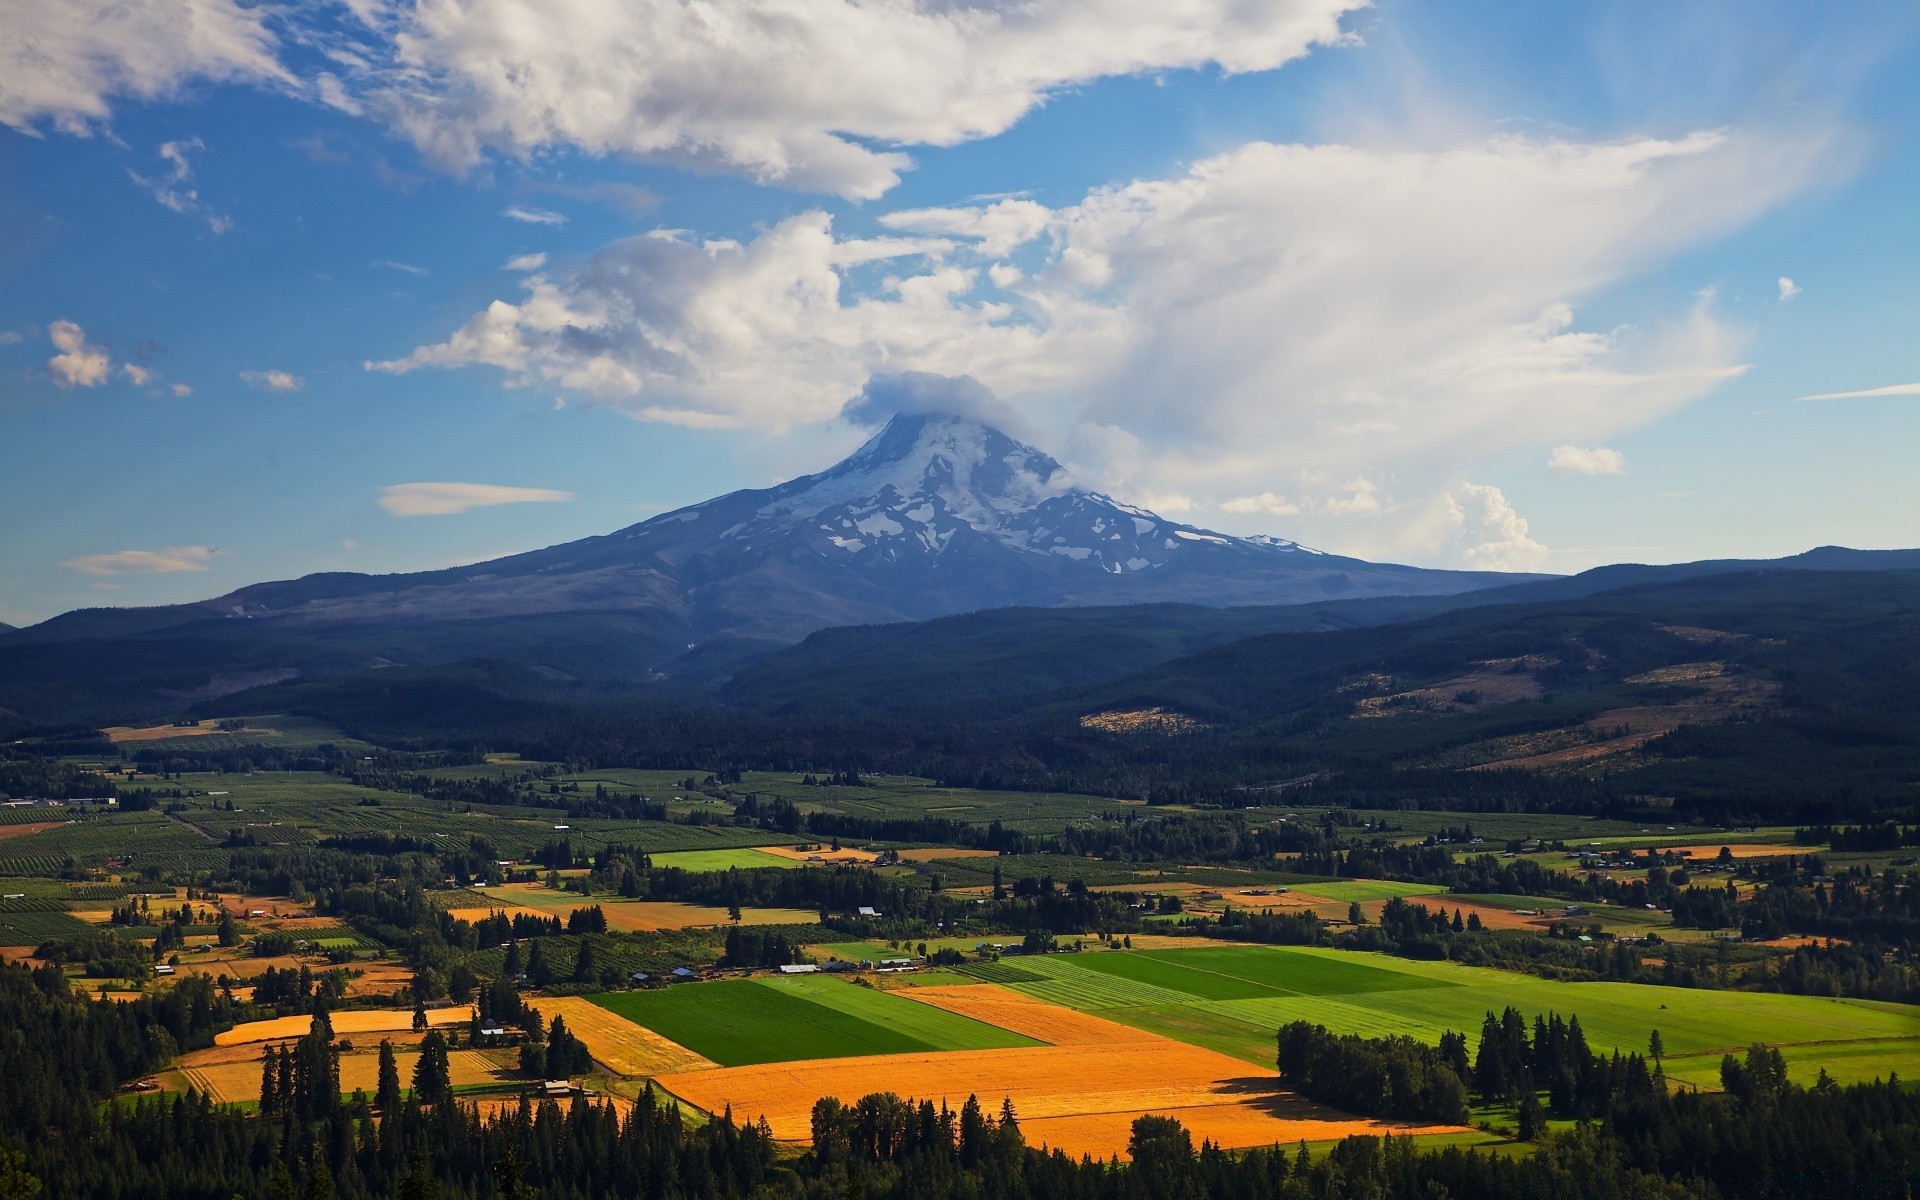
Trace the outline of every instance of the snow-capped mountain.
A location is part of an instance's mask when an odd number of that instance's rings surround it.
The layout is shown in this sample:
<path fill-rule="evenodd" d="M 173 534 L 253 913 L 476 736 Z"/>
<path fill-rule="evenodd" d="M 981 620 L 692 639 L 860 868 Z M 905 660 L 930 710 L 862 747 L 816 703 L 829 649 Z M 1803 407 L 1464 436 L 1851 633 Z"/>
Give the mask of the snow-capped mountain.
<path fill-rule="evenodd" d="M 986 425 L 952 416 L 902 415 L 835 467 L 764 492 L 737 493 L 662 516 L 622 535 L 641 542 L 660 539 L 667 529 L 700 520 L 709 532 L 719 519 L 731 521 L 714 536 L 717 543 L 763 548 L 790 542 L 816 549 L 831 561 L 936 566 L 950 551 L 983 550 L 986 542 L 1018 553 L 1046 555 L 1114 576 L 1156 570 L 1197 546 L 1242 547 L 1263 554 L 1314 554 L 1282 538 L 1233 538 L 1176 522 L 1070 484 L 1060 463 Z"/>
<path fill-rule="evenodd" d="M 241 674 L 271 669 L 302 673 L 376 663 L 508 657 L 619 676 L 676 671 L 675 659 L 731 656 L 797 640 L 823 627 L 923 619 L 996 607 L 1182 602 L 1216 606 L 1283 603 L 1392 594 L 1450 594 L 1517 580 L 1509 575 L 1421 570 L 1318 553 L 1281 538 L 1228 536 L 1174 521 L 1073 484 L 1057 461 L 987 425 L 951 415 L 898 415 L 853 455 L 827 470 L 766 489 L 737 491 L 612 533 L 466 567 L 391 576 L 328 574 L 250 587 L 198 604 L 152 609 L 86 610 L 5 635 L 9 647 L 71 639 L 180 638 L 196 660 Z M 273 651 L 207 653 L 208 638 L 224 647 L 271 646 Z"/>

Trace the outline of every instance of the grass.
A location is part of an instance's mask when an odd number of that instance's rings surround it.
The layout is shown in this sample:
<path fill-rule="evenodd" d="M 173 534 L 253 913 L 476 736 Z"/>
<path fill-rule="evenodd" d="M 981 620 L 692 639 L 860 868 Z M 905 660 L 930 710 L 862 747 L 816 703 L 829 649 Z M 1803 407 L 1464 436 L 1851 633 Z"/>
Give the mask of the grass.
<path fill-rule="evenodd" d="M 767 854 L 751 847 L 722 849 L 678 851 L 650 855 L 651 864 L 657 868 L 677 868 L 691 872 L 716 872 L 736 868 L 745 870 L 799 868 L 803 863 L 777 855 Z"/>
<path fill-rule="evenodd" d="M 1302 883 L 1299 890 L 1333 901 L 1367 901 L 1382 900 L 1398 897 L 1416 897 L 1445 892 L 1445 888 L 1440 886 L 1369 879 L 1353 879 L 1328 882 Z"/>
<path fill-rule="evenodd" d="M 904 1034 L 939 1050 L 977 1050 L 1037 1046 L 1045 1043 L 934 1006 L 911 1002 L 882 991 L 830 977 L 802 976 L 763 980 L 764 985 L 794 995 L 836 1011 Z"/>
<path fill-rule="evenodd" d="M 724 1066 L 954 1049 L 972 1049 L 1036 1044 L 1027 1039 L 960 1017 L 957 1023 L 930 1018 L 919 1010 L 931 1007 L 828 979 L 797 981 L 736 980 L 678 985 L 659 990 L 602 994 L 590 998 L 596 1003 Z"/>
<path fill-rule="evenodd" d="M 809 948 L 817 957 L 838 959 L 855 962 L 864 961 L 877 961 L 888 958 L 911 957 L 911 952 L 892 949 L 878 943 L 866 942 L 823 943 Z"/>
<path fill-rule="evenodd" d="M 1218 947 L 1201 949 L 1024 958 L 1012 970 L 1045 978 L 1000 980 L 1019 991 L 1264 1065 L 1272 1063 L 1274 1029 L 1293 1019 L 1310 1019 L 1338 1032 L 1378 1036 L 1403 1033 L 1431 1043 L 1449 1029 L 1477 1038 L 1484 1014 L 1512 1004 L 1528 1016 L 1550 1012 L 1578 1016 L 1594 1049 L 1644 1053 L 1650 1031 L 1661 1030 L 1671 1071 L 1716 1087 L 1719 1055 L 1760 1041 L 1784 1046 L 1794 1079 L 1809 1083 L 1823 1064 L 1838 1078 L 1868 1078 L 1894 1069 L 1908 1079 L 1920 1073 L 1920 1011 L 1910 1006 L 1776 994 L 1682 989 L 1619 983 L 1562 983 L 1510 972 L 1315 948 Z M 1255 986 L 1265 995 L 1244 995 Z"/>

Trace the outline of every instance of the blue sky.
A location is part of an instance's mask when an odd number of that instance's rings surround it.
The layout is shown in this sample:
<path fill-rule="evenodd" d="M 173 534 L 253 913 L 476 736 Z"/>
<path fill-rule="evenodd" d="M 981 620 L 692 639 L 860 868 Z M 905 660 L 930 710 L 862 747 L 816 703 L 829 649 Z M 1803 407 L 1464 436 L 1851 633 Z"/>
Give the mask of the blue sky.
<path fill-rule="evenodd" d="M 1067 2 L 971 16 L 813 1 L 728 6 L 719 38 L 671 5 L 557 5 L 555 38 L 515 44 L 523 0 L 424 0 L 270 12 L 223 1 L 0 3 L 0 621 L 27 623 L 73 607 L 171 602 L 316 570 L 394 571 L 448 565 L 606 531 L 678 505 L 823 467 L 865 436 L 836 415 L 870 371 L 909 368 L 978 376 L 1024 413 L 1083 481 L 1197 524 L 1418 564 L 1573 570 L 1596 564 L 1920 543 L 1920 152 L 1920 17 L 1911 5 L 1427 6 L 1296 0 L 1242 15 L 1209 0 L 1087 13 Z M 650 65 L 632 45 L 673 49 L 684 71 Z M 799 27 L 757 21 L 778 6 L 810 14 Z M 1905 386 L 1906 392 L 1825 400 L 1801 397 Z"/>

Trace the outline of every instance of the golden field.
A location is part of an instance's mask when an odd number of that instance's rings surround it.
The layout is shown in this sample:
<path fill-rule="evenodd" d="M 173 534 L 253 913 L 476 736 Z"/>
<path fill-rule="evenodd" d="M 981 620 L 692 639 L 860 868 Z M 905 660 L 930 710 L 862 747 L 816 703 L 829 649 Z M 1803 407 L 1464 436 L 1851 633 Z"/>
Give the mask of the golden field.
<path fill-rule="evenodd" d="M 802 1143 L 809 1138 L 812 1105 L 826 1095 L 849 1101 L 878 1090 L 959 1107 L 973 1094 L 989 1110 L 1010 1099 L 1028 1143 L 1101 1158 L 1124 1154 L 1132 1120 L 1146 1113 L 1175 1116 L 1199 1139 L 1233 1148 L 1332 1139 L 1359 1133 L 1448 1132 L 1450 1127 L 1408 1126 L 1353 1118 L 1281 1091 L 1276 1075 L 1218 1053 L 1162 1038 L 1139 1034 L 1125 1043 L 906 1054 L 768 1064 L 664 1076 L 656 1081 L 678 1098 L 713 1113 L 730 1107 L 737 1121 L 766 1118 L 776 1138 Z"/>
<path fill-rule="evenodd" d="M 262 1080 L 261 1047 L 253 1047 L 252 1057 L 225 1061 L 192 1055 L 182 1060 L 176 1071 L 187 1085 L 200 1091 L 216 1102 L 228 1103 L 259 1100 Z M 460 1050 L 449 1053 L 450 1076 L 455 1086 L 504 1082 L 510 1079 L 502 1067 L 479 1051 Z M 378 1051 L 358 1051 L 340 1056 L 340 1084 L 343 1095 L 360 1089 L 371 1096 L 378 1088 Z M 409 1087 L 419 1055 L 417 1049 L 396 1049 L 395 1056 L 402 1087 Z"/>
<path fill-rule="evenodd" d="M 1098 1046 L 1140 1041 L 1162 1041 L 1155 1035 L 1058 1005 L 1040 1001 L 992 984 L 914 987 L 899 989 L 896 994 L 1057 1046 Z"/>
<path fill-rule="evenodd" d="M 549 1025 L 555 1016 L 561 1017 L 569 1030 L 586 1044 L 593 1058 L 617 1074 L 628 1076 L 651 1076 L 711 1069 L 717 1065 L 704 1057 L 580 997 L 528 997 L 528 1001 Z"/>
<path fill-rule="evenodd" d="M 215 1036 L 216 1045 L 224 1046 L 303 1037 L 310 1031 L 312 1019 L 309 1015 L 297 1015 L 240 1024 Z M 336 1036 L 370 1033 L 410 1032 L 414 1014 L 409 1010 L 345 1010 L 328 1014 Z M 471 1019 L 471 1010 L 464 1006 L 431 1010 L 427 1014 L 430 1026 L 463 1025 Z"/>

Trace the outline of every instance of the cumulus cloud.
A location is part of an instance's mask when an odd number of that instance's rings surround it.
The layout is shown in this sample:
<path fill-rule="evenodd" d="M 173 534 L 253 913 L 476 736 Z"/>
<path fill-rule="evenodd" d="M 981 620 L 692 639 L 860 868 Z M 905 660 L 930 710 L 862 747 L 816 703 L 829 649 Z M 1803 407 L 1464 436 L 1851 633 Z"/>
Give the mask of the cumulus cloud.
<path fill-rule="evenodd" d="M 1341 38 L 1340 17 L 1363 0 L 1168 0 L 1120 8 L 1074 0 L 1035 0 L 1017 5 L 957 5 L 910 0 L 738 0 L 721 6 L 645 0 L 616 5 L 548 0 L 416 0 L 393 13 L 392 64 L 364 82 L 364 100 L 433 158 L 452 168 L 468 168 L 491 151 L 521 158 L 555 146 L 647 157 L 850 198 L 873 198 L 891 188 L 911 162 L 902 146 L 946 146 L 1003 132 L 1057 89 L 1105 76 L 1213 65 L 1228 73 L 1273 69 Z"/>
<path fill-rule="evenodd" d="M 1801 293 L 1802 289 L 1790 277 L 1780 276 L 1777 282 L 1779 300 L 1783 302 L 1790 301 Z"/>
<path fill-rule="evenodd" d="M 135 184 L 150 192 L 161 205 L 171 211 L 203 220 L 211 231 L 217 234 L 228 232 L 232 227 L 231 219 L 209 209 L 191 183 L 195 174 L 190 155 L 204 151 L 204 143 L 198 137 L 162 143 L 157 152 L 164 164 L 164 170 L 150 177 L 129 168 L 128 174 Z"/>
<path fill-rule="evenodd" d="M 531 272 L 538 271 L 545 267 L 548 260 L 547 254 L 543 252 L 534 252 L 509 258 L 504 264 L 502 269 L 519 272 Z"/>
<path fill-rule="evenodd" d="M 976 241 L 979 252 L 990 257 L 1004 256 L 1013 249 L 1040 236 L 1048 227 L 1054 214 L 1044 206 L 1026 199 L 1003 199 L 985 207 L 904 210 L 880 215 L 880 224 L 892 229 L 962 238 Z"/>
<path fill-rule="evenodd" d="M 1448 520 L 1453 528 L 1453 540 L 1458 560 L 1469 566 L 1489 570 L 1522 571 L 1540 568 L 1548 556 L 1548 548 L 1531 537 L 1527 520 L 1519 515 L 1500 489 L 1492 486 L 1468 483 L 1456 488 L 1448 498 Z"/>
<path fill-rule="evenodd" d="M 271 8 L 232 0 L 60 0 L 56 3 L 10 0 L 0 4 L 0 63 L 5 63 L 4 86 L 0 86 L 0 122 L 24 134 L 36 135 L 44 124 L 66 132 L 82 134 L 110 119 L 114 99 L 156 100 L 176 95 L 190 83 L 236 81 L 288 85 L 294 80 L 275 58 L 275 38 L 265 24 Z"/>
<path fill-rule="evenodd" d="M 201 571 L 209 569 L 209 563 L 221 552 L 208 546 L 178 546 L 157 550 L 131 550 L 83 556 L 67 560 L 61 565 L 87 574 L 105 576 Z"/>
<path fill-rule="evenodd" d="M 50 341 L 59 352 L 49 359 L 46 366 L 56 385 L 65 388 L 99 386 L 107 381 L 112 371 L 111 357 L 106 350 L 87 341 L 83 328 L 73 321 L 63 319 L 52 322 L 48 330 Z"/>
<path fill-rule="evenodd" d="M 1297 516 L 1303 511 L 1298 504 L 1289 501 L 1285 496 L 1268 491 L 1259 494 L 1232 498 L 1222 501 L 1219 505 L 1220 511 L 1232 514 L 1264 514 L 1274 516 Z"/>
<path fill-rule="evenodd" d="M 502 215 L 510 219 L 523 223 L 558 227 L 565 224 L 567 219 L 564 215 L 556 212 L 517 205 L 512 205 L 502 210 Z"/>
<path fill-rule="evenodd" d="M 951 415 L 980 421 L 1017 435 L 1027 432 L 1028 423 L 1023 416 L 976 379 L 968 375 L 948 376 L 925 372 L 878 373 L 869 378 L 859 394 L 845 404 L 841 415 L 852 424 L 869 427 L 881 425 L 897 414 Z"/>
<path fill-rule="evenodd" d="M 873 374 L 901 368 L 981 378 L 1004 392 L 1069 380 L 1077 363 L 1098 356 L 1094 347 L 1066 349 L 1076 334 L 1065 311 L 1044 331 L 1004 302 L 971 299 L 979 272 L 942 259 L 951 243 L 906 238 L 838 239 L 825 213 L 808 212 L 787 219 L 748 242 L 694 240 L 670 230 L 624 239 L 602 248 L 565 279 L 526 278 L 521 302 L 495 301 L 440 344 L 422 346 L 400 359 L 367 363 L 369 369 L 399 373 L 430 367 L 490 366 L 504 371 L 516 385 L 554 385 L 587 394 L 645 419 L 690 425 L 778 427 L 833 419 Z M 885 277 L 872 294 L 854 294 L 843 274 L 862 268 L 884 268 Z M 1101 318 L 1083 332 L 1098 340 L 1109 323 Z"/>
<path fill-rule="evenodd" d="M 1624 456 L 1618 451 L 1604 447 L 1584 448 L 1568 445 L 1559 445 L 1550 452 L 1547 465 L 1552 473 L 1559 476 L 1591 476 L 1624 474 L 1626 470 Z"/>
<path fill-rule="evenodd" d="M 136 386 L 145 386 L 154 381 L 155 373 L 149 368 L 139 364 L 127 363 L 121 366 L 120 370 L 123 377 Z"/>
<path fill-rule="evenodd" d="M 548 489 L 459 482 L 414 482 L 383 487 L 379 502 L 390 514 L 403 517 L 458 514 L 475 508 L 520 503 L 564 502 L 574 498 L 572 493 Z"/>
<path fill-rule="evenodd" d="M 169 390 L 174 397 L 185 397 L 191 395 L 193 389 L 188 384 L 176 382 L 169 386 Z"/>
<path fill-rule="evenodd" d="M 388 371 L 483 366 L 503 371 L 512 385 L 566 388 L 644 419 L 772 430 L 834 418 L 872 375 L 908 371 L 971 376 L 1053 427 L 1071 428 L 1076 472 L 1121 494 L 1181 493 L 1213 502 L 1282 490 L 1301 508 L 1297 532 L 1324 541 L 1371 521 L 1390 552 L 1390 522 L 1411 520 L 1457 486 L 1456 466 L 1490 453 L 1566 444 L 1592 446 L 1694 400 L 1741 372 L 1745 332 L 1719 317 L 1712 294 L 1683 298 L 1616 328 L 1582 328 L 1575 307 L 1585 297 L 1751 220 L 1809 181 L 1842 168 L 1848 147 L 1779 132 L 1721 131 L 1593 143 L 1510 135 L 1428 151 L 1252 143 L 1199 162 L 1180 174 L 1096 189 L 1075 204 L 1039 212 L 998 201 L 882 217 L 894 237 L 844 236 L 825 212 L 800 213 L 741 242 L 664 230 L 611 243 L 566 272 L 527 276 L 517 297 L 497 300 L 440 341 L 368 367 Z M 1020 239 L 1023 271 L 981 258 Z"/>
<path fill-rule="evenodd" d="M 250 386 L 260 390 L 281 393 L 296 391 L 305 387 L 305 380 L 285 370 L 270 369 L 241 371 L 239 378 Z"/>
<path fill-rule="evenodd" d="M 1920 382 L 1892 385 L 1869 389 L 1816 394 L 1799 397 L 1800 401 L 1822 401 L 1875 398 L 1911 395 L 1920 395 Z"/>
<path fill-rule="evenodd" d="M 990 277 L 956 253 L 951 238 L 1027 237 L 1038 215 L 1000 202 L 973 210 L 913 210 L 888 222 L 902 231 L 947 237 L 842 238 L 825 213 L 801 213 L 742 243 L 664 232 L 612 242 L 563 279 L 528 278 L 521 301 L 497 300 L 443 342 L 373 366 L 386 370 L 490 364 L 516 381 L 575 388 L 652 419 L 775 427 L 830 418 L 873 372 L 915 370 L 972 375 L 1014 400 L 1071 389 L 1091 398 L 1078 418 L 1129 430 L 1161 447 L 1170 470 L 1247 476 L 1308 462 L 1355 471 L 1384 459 L 1466 452 L 1628 428 L 1699 396 L 1738 371 L 1740 334 L 1717 318 L 1707 297 L 1682 314 L 1616 330 L 1580 330 L 1573 301 L 1760 213 L 1815 171 L 1823 146 L 1755 135 L 1713 134 L 1592 144 L 1505 137 L 1437 153 L 1255 143 L 1197 164 L 1182 176 L 1102 189 L 1047 215 L 1045 261 L 1025 278 Z"/>

